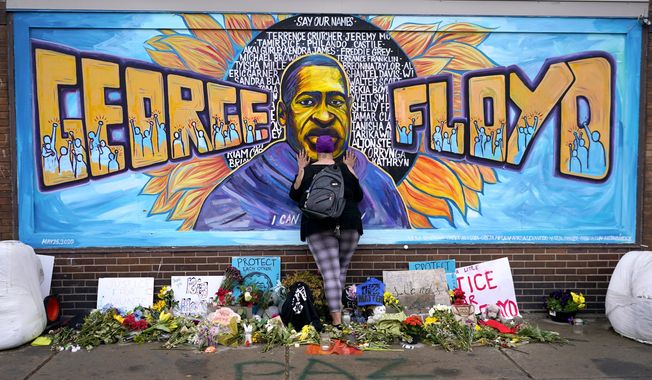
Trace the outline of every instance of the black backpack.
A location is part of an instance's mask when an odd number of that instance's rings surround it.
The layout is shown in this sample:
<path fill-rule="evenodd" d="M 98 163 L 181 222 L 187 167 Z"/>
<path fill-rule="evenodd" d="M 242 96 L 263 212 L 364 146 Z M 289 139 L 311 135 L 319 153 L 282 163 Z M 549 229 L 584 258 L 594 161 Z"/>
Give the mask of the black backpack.
<path fill-rule="evenodd" d="M 344 182 L 341 170 L 337 165 L 330 165 L 325 167 L 318 173 L 314 176 L 310 186 L 305 195 L 305 200 L 300 204 L 300 208 L 305 214 L 319 219 L 330 218 L 338 218 L 342 213 L 344 209 L 346 201 L 344 198 Z"/>

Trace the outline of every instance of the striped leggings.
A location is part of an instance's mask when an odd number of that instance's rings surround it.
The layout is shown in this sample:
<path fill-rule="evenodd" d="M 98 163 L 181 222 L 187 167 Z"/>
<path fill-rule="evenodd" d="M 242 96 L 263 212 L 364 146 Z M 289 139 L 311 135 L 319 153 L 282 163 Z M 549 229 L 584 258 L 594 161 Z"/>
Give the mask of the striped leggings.
<path fill-rule="evenodd" d="M 360 236 L 356 230 L 342 230 L 339 238 L 335 236 L 333 232 L 324 232 L 311 235 L 307 237 L 308 246 L 315 260 L 323 279 L 327 303 L 330 312 L 340 312 L 342 307 L 341 302 L 342 290 L 345 285 L 347 270 L 353 254 L 358 244 Z"/>

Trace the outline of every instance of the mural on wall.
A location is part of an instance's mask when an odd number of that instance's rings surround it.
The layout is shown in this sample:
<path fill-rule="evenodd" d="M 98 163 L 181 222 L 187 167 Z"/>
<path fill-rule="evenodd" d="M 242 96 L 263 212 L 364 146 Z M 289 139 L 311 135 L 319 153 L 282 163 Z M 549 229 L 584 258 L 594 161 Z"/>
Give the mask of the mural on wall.
<path fill-rule="evenodd" d="M 360 205 L 365 229 L 363 244 L 462 243 L 632 243 L 635 239 L 639 88 L 640 28 L 634 20 L 606 20 L 531 18 L 472 18 L 323 15 L 211 14 L 103 14 L 89 25 L 79 21 L 80 14 L 54 14 L 48 19 L 37 13 L 16 14 L 16 99 L 19 166 L 20 239 L 36 247 L 298 244 L 299 210 L 287 194 L 297 170 L 297 152 L 305 149 L 314 160 L 316 137 L 327 134 L 334 139 L 337 158 L 352 150 L 365 197 Z"/>

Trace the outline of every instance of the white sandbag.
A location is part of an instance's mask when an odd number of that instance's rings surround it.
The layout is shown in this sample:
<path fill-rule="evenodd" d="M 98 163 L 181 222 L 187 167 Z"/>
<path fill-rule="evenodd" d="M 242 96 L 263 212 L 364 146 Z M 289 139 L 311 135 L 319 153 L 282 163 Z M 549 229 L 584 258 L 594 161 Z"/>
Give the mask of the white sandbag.
<path fill-rule="evenodd" d="M 28 342 L 40 335 L 46 327 L 46 315 L 40 288 L 40 279 L 43 275 L 41 265 L 32 248 L 18 241 L 1 241 L 0 246 L 0 350 L 16 347 Z"/>
<path fill-rule="evenodd" d="M 632 251 L 624 255 L 617 265 L 611 278 L 606 297 L 606 314 L 614 330 L 624 336 L 648 344 L 652 344 L 652 251 Z"/>

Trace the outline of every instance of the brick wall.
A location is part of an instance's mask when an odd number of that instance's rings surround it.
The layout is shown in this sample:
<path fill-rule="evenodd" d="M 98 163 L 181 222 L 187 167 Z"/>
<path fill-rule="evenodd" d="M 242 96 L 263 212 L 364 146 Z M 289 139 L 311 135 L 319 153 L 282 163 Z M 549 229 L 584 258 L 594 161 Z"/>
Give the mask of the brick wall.
<path fill-rule="evenodd" d="M 8 39 L 7 16 L 5 10 L 5 2 L 0 0 L 0 58 L 0 92 L 0 240 L 15 239 L 15 228 L 16 218 L 13 211 L 14 195 L 14 171 L 15 166 L 13 162 L 13 132 L 10 127 L 9 116 L 9 91 L 8 60 L 3 57 L 8 57 Z"/>
<path fill-rule="evenodd" d="M 608 247 L 548 247 L 544 246 L 490 247 L 463 246 L 459 247 L 433 247 L 408 250 L 384 247 L 362 247 L 356 253 L 350 268 L 348 282 L 358 283 L 370 276 L 381 276 L 384 269 L 406 269 L 409 261 L 455 258 L 461 266 L 507 256 L 510 260 L 519 304 L 523 310 L 541 310 L 544 295 L 555 288 L 575 288 L 586 294 L 590 312 L 603 312 L 605 295 L 610 275 L 619 259 L 629 249 Z M 113 276 L 154 276 L 157 288 L 167 283 L 172 275 L 198 275 L 221 274 L 234 255 L 271 255 L 282 256 L 282 273 L 303 270 L 317 270 L 308 250 L 302 248 L 248 249 L 160 249 L 83 250 L 79 251 L 52 250 L 39 252 L 56 256 L 52 287 L 52 292 L 62 295 L 64 313 L 69 314 L 93 308 L 95 304 L 98 278 Z M 0 62 L 0 239 L 16 239 L 15 186 L 13 134 L 9 125 L 10 119 L 8 92 L 8 61 L 2 58 Z M 645 168 L 644 182 L 641 186 L 643 204 L 641 216 L 644 230 L 642 242 L 646 246 L 652 245 L 652 231 L 649 227 L 652 220 L 652 176 L 648 172 L 652 170 L 652 128 L 647 128 L 641 146 L 643 150 L 641 163 Z M 7 51 L 7 33 L 4 3 L 0 1 L 0 51 Z M 645 93 L 650 94 L 652 80 L 648 80 Z M 652 114 L 652 104 L 647 102 L 647 115 Z M 648 69 L 652 64 L 652 60 L 647 59 Z M 648 115 L 647 126 L 652 122 Z"/>

